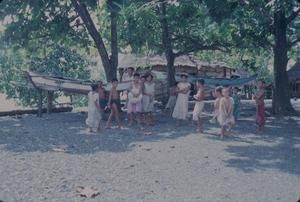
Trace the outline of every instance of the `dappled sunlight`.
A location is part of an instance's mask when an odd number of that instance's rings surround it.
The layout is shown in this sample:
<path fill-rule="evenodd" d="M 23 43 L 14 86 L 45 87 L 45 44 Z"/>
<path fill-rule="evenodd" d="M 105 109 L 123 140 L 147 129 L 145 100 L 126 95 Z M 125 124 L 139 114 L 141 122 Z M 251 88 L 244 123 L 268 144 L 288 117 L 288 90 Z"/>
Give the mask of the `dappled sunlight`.
<path fill-rule="evenodd" d="M 296 116 L 295 118 L 290 118 L 283 121 L 282 119 L 273 119 L 273 123 L 267 127 L 266 131 L 262 134 L 257 136 L 249 137 L 249 140 L 253 140 L 252 144 L 240 146 L 229 145 L 225 150 L 233 156 L 224 162 L 226 166 L 231 167 L 242 170 L 248 172 L 263 171 L 269 169 L 274 170 L 278 170 L 292 174 L 300 175 L 300 168 L 299 164 L 300 160 L 300 146 L 299 148 L 300 140 L 298 134 L 299 129 L 300 131 L 299 120 Z M 289 124 L 289 127 L 285 126 Z"/>

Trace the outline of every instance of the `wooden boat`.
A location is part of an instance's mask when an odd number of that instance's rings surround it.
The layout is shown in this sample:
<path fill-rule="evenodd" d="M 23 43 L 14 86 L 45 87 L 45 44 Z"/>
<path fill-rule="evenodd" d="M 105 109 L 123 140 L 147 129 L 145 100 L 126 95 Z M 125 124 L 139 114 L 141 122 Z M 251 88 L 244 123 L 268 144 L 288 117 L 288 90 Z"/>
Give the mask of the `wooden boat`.
<path fill-rule="evenodd" d="M 66 77 L 46 75 L 29 71 L 24 72 L 35 88 L 47 91 L 61 91 L 65 92 L 78 94 L 82 94 L 86 95 L 91 89 L 91 85 L 93 82 L 91 81 L 76 79 Z M 206 97 L 211 97 L 211 93 L 215 85 L 223 85 L 238 86 L 243 85 L 256 79 L 256 75 L 245 78 L 228 79 L 224 78 L 213 78 L 201 77 L 190 75 L 188 81 L 195 85 L 196 80 L 200 79 L 204 79 L 207 87 L 205 91 Z M 155 89 L 155 98 L 157 101 L 166 102 L 168 98 L 169 91 L 167 79 L 167 73 L 159 71 L 150 71 L 154 75 Z M 125 91 L 130 87 L 131 81 L 126 81 L 124 82 L 120 82 L 116 90 Z M 105 91 L 110 91 L 111 87 L 110 83 L 104 85 Z M 180 72 L 176 76 L 176 80 L 180 81 Z"/>
<path fill-rule="evenodd" d="M 25 73 L 29 80 L 35 88 L 47 91 L 61 91 L 70 93 L 83 94 L 87 95 L 90 90 L 91 92 L 91 85 L 93 82 L 91 81 L 76 79 L 66 77 L 47 75 L 30 71 L 26 71 Z M 156 84 L 156 92 L 155 96 L 157 100 L 163 100 L 167 99 L 168 95 L 168 90 L 166 77 L 165 80 L 159 72 L 152 72 L 154 75 L 154 80 Z M 126 81 L 124 82 L 119 82 L 117 90 L 121 91 L 125 91 L 130 87 L 131 81 Z M 104 85 L 105 91 L 110 91 L 111 87 L 110 83 Z"/>

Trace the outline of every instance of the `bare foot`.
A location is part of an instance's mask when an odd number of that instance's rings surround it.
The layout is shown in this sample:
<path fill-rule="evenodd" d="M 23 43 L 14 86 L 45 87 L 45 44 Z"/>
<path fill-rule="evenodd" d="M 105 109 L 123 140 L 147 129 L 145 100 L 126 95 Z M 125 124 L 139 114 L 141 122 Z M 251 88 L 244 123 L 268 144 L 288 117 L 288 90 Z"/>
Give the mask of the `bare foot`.
<path fill-rule="evenodd" d="M 107 125 L 106 124 L 105 129 L 111 129 L 111 126 Z"/>

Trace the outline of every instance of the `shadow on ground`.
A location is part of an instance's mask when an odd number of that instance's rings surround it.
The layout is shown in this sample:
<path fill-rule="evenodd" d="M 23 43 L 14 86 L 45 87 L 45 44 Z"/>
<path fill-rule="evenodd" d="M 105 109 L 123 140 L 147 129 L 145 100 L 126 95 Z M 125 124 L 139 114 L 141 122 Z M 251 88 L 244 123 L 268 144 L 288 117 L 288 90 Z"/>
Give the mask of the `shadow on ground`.
<path fill-rule="evenodd" d="M 130 150 L 140 142 L 149 141 L 160 141 L 174 139 L 192 134 L 192 129 L 190 124 L 181 123 L 180 127 L 174 128 L 174 124 L 171 124 L 170 118 L 163 116 L 159 118 L 159 122 L 156 127 L 146 128 L 142 131 L 137 125 L 132 128 L 125 128 L 121 130 L 117 129 L 103 129 L 100 133 L 91 135 L 86 132 L 85 121 L 86 115 L 79 113 L 66 113 L 64 114 L 53 114 L 49 116 L 44 116 L 44 118 L 38 118 L 34 116 L 28 116 L 22 119 L 6 118 L 0 119 L 0 147 L 13 152 L 33 152 L 37 151 L 46 152 L 53 150 L 53 147 L 63 147 L 66 153 L 83 154 L 102 151 L 115 152 L 124 152 Z"/>
<path fill-rule="evenodd" d="M 140 131 L 138 127 L 130 128 L 126 128 L 122 130 L 115 129 L 103 130 L 100 134 L 94 135 L 87 135 L 85 131 L 85 121 L 86 115 L 79 113 L 66 113 L 64 114 L 54 114 L 40 119 L 34 116 L 27 116 L 21 119 L 5 118 L 0 118 L 0 149 L 16 152 L 46 152 L 53 151 L 53 147 L 58 147 L 63 146 L 65 153 L 74 154 L 88 154 L 98 152 L 124 152 L 129 151 L 138 146 L 144 142 L 155 142 L 175 139 L 193 134 L 193 129 L 190 122 L 181 123 L 179 127 L 169 118 L 158 114 L 159 121 L 155 127 L 149 128 L 144 131 Z M 280 170 L 291 174 L 300 175 L 300 134 L 300 121 L 299 117 L 281 118 L 277 118 L 269 117 L 264 134 L 255 136 L 254 131 L 253 119 L 250 118 L 240 121 L 235 130 L 235 135 L 222 141 L 216 134 L 216 125 L 209 124 L 205 121 L 207 132 L 205 138 L 213 140 L 217 144 L 225 144 L 225 150 L 229 155 L 228 159 L 224 160 L 225 166 L 238 169 L 244 172 L 255 172 L 270 169 Z M 151 135 L 146 135 L 145 132 L 151 132 Z"/>
<path fill-rule="evenodd" d="M 227 146 L 226 151 L 232 157 L 225 161 L 226 166 L 238 169 L 247 172 L 263 171 L 269 169 L 275 169 L 291 174 L 300 175 L 300 130 L 299 117 L 291 117 L 289 118 L 269 118 L 269 121 L 266 126 L 265 132 L 260 135 L 248 135 L 246 139 L 252 143 L 239 145 L 231 145 Z M 241 126 L 239 130 L 245 130 L 246 127 Z M 245 121 L 244 125 L 248 125 Z"/>

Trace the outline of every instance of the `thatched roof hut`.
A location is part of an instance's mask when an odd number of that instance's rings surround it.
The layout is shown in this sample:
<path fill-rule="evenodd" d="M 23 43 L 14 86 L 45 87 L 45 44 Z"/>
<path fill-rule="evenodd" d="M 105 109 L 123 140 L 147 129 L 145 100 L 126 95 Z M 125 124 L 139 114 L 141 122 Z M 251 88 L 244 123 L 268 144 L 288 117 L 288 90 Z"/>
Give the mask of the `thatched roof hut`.
<path fill-rule="evenodd" d="M 291 67 L 288 71 L 288 76 L 290 81 L 297 80 L 300 82 L 300 59 L 298 59 L 298 60 L 295 64 L 295 65 Z"/>
<path fill-rule="evenodd" d="M 182 72 L 184 71 L 193 74 L 202 76 L 206 76 L 220 78 L 230 78 L 236 70 L 229 67 L 223 63 L 217 62 L 207 63 L 203 63 L 200 59 L 193 55 L 185 55 L 176 58 L 174 65 L 177 72 Z M 167 71 L 167 62 L 165 55 L 158 56 L 160 55 L 152 56 L 139 56 L 132 54 L 119 54 L 119 69 L 125 69 L 131 67 L 135 68 L 142 67 L 150 67 L 154 70 L 161 71 Z"/>

